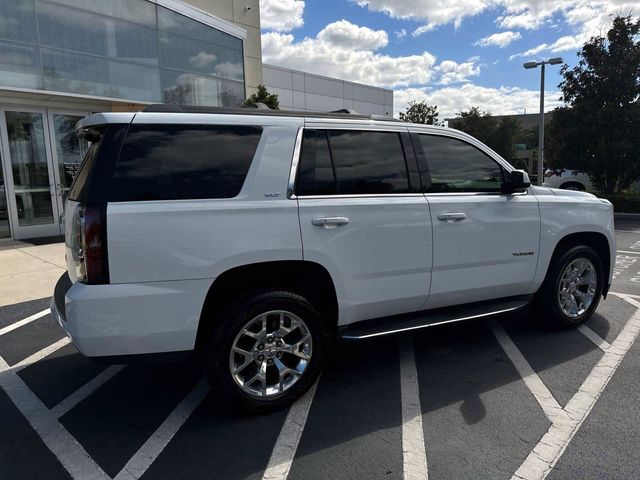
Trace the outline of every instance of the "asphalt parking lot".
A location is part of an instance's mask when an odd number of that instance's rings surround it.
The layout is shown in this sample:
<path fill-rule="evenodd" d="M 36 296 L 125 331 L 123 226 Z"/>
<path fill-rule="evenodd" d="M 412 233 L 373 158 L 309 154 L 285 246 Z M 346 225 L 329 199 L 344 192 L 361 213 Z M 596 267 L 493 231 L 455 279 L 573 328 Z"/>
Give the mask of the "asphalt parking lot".
<path fill-rule="evenodd" d="M 340 344 L 316 387 L 290 409 L 262 416 L 239 412 L 203 383 L 193 365 L 106 366 L 81 357 L 48 312 L 49 297 L 0 306 L 0 479 L 185 479 L 228 479 L 425 478 L 438 479 L 481 478 L 570 479 L 640 479 L 640 388 L 640 342 L 635 341 L 640 331 L 640 220 L 617 221 L 618 259 L 611 293 L 585 327 L 573 331 L 551 332 L 538 329 L 531 313 L 521 312 L 491 320 L 430 329 L 414 335 Z M 12 279 L 0 272 L 0 287 Z"/>

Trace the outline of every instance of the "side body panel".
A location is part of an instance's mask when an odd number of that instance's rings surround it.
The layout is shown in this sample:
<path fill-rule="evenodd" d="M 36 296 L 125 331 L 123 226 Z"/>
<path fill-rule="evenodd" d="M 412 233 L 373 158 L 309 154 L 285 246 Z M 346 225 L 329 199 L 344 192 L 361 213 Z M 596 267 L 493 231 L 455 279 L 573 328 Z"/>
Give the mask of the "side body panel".
<path fill-rule="evenodd" d="M 255 157 L 239 196 L 231 199 L 151 201 L 109 203 L 107 211 L 107 223 L 110 277 L 112 283 L 136 283 L 214 278 L 230 268 L 257 262 L 281 260 L 302 260 L 302 253 L 297 204 L 286 197 L 287 182 L 297 130 L 296 126 L 265 126 Z"/>
<path fill-rule="evenodd" d="M 588 232 L 600 233 L 606 237 L 609 245 L 611 267 L 608 280 L 610 285 L 612 279 L 616 256 L 613 208 L 610 203 L 602 201 L 589 193 L 553 189 L 542 187 L 532 187 L 532 191 L 539 202 L 542 223 L 541 234 L 540 256 L 533 284 L 533 291 L 537 290 L 543 282 L 555 248 L 560 240 L 570 234 Z"/>
<path fill-rule="evenodd" d="M 429 290 L 431 270 L 431 229 L 428 205 L 425 198 L 420 194 L 403 196 L 346 196 L 342 198 L 300 198 L 300 226 L 302 233 L 305 259 L 316 262 L 324 266 L 332 276 L 336 288 L 339 307 L 339 324 L 343 325 L 370 318 L 416 311 L 423 305 Z M 349 219 L 349 224 L 330 229 L 313 225 L 311 220 L 324 217 L 345 217 Z"/>
<path fill-rule="evenodd" d="M 430 295 L 424 307 L 434 308 L 530 293 L 539 253 L 540 233 L 540 215 L 536 197 L 527 193 L 510 195 L 493 194 L 487 195 L 460 194 L 454 195 L 426 195 L 429 201 L 433 226 L 433 269 Z M 454 221 L 442 220 L 438 217 L 452 213 L 465 214 L 465 219 Z"/>

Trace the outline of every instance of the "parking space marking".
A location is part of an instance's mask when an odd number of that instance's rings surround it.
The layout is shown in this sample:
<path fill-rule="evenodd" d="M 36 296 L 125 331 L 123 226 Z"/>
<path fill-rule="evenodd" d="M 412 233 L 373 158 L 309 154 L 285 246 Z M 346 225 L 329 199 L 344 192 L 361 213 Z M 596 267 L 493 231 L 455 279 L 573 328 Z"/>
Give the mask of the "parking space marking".
<path fill-rule="evenodd" d="M 70 339 L 67 337 L 65 337 L 48 346 L 26 358 L 17 363 L 9 368 L 15 373 L 22 369 L 27 367 L 30 365 L 39 361 L 58 350 L 64 347 L 70 343 Z"/>
<path fill-rule="evenodd" d="M 61 417 L 90 395 L 118 373 L 126 366 L 122 365 L 112 365 L 103 371 L 91 380 L 63 400 L 50 410 L 56 419 Z"/>
<path fill-rule="evenodd" d="M 498 342 L 513 364 L 527 387 L 540 405 L 543 411 L 552 424 L 565 421 L 567 419 L 567 415 L 551 392 L 535 372 L 524 356 L 504 330 L 501 325 L 494 320 L 488 322 L 491 329 Z"/>
<path fill-rule="evenodd" d="M 511 480 L 543 480 L 551 471 L 591 411 L 610 380 L 640 333 L 640 302 L 621 294 L 616 294 L 639 309 L 634 314 L 629 320 L 616 339 L 605 352 L 592 371 L 582 384 L 578 391 L 566 405 L 567 418 L 563 421 L 554 422 L 533 450 L 514 474 Z"/>
<path fill-rule="evenodd" d="M 202 380 L 185 397 L 151 436 L 128 461 L 123 468 L 113 480 L 137 480 L 144 474 L 149 467 L 161 453 L 179 429 L 203 400 L 209 392 L 209 387 L 206 381 Z"/>
<path fill-rule="evenodd" d="M 266 469 L 263 475 L 263 480 L 285 480 L 289 474 L 307 419 L 309 412 L 319 382 L 319 378 L 308 392 L 291 406 L 276 442 Z"/>
<path fill-rule="evenodd" d="M 631 254 L 640 255 L 640 251 L 633 251 L 617 250 L 616 253 Z"/>
<path fill-rule="evenodd" d="M 603 351 L 606 351 L 611 345 L 585 324 L 583 324 L 578 327 L 578 329 L 580 332 L 599 348 Z"/>
<path fill-rule="evenodd" d="M 400 337 L 400 372 L 402 416 L 403 479 L 408 480 L 428 480 L 428 469 L 422 420 L 422 413 L 420 404 L 419 389 L 414 350 L 413 337 L 404 336 Z"/>
<path fill-rule="evenodd" d="M 18 409 L 31 425 L 45 444 L 71 476 L 74 480 L 108 480 L 109 478 L 106 474 L 92 459 L 78 442 L 53 416 L 45 406 L 16 373 L 15 366 L 11 368 L 0 355 L 0 386 L 6 393 Z"/>
<path fill-rule="evenodd" d="M 36 320 L 45 316 L 50 313 L 50 309 L 48 308 L 40 312 L 34 314 L 22 320 L 15 322 L 0 329 L 0 336 L 1 336 Z"/>

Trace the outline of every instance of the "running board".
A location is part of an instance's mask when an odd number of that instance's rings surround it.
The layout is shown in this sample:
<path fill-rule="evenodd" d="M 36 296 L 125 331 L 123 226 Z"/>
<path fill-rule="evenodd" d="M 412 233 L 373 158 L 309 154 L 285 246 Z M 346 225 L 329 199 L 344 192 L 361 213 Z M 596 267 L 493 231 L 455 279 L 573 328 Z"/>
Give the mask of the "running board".
<path fill-rule="evenodd" d="M 359 322 L 340 328 L 340 337 L 345 340 L 362 340 L 380 336 L 412 331 L 449 323 L 488 317 L 514 311 L 527 306 L 533 298 L 531 294 L 494 300 L 467 304 L 451 307 L 441 308 L 409 314 L 387 317 Z"/>

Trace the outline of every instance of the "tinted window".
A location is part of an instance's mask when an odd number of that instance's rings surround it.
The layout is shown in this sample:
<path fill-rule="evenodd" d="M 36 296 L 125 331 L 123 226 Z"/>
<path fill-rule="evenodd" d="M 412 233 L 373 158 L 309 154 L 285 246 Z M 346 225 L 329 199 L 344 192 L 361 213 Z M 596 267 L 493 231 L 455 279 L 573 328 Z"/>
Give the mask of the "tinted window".
<path fill-rule="evenodd" d="M 329 132 L 331 145 L 331 149 L 339 193 L 350 194 L 400 193 L 409 191 L 409 185 L 407 168 L 399 133 L 389 132 L 357 131 L 346 131 L 336 130 Z"/>
<path fill-rule="evenodd" d="M 433 193 L 446 192 L 491 192 L 500 191 L 503 175 L 502 169 L 498 163 L 475 147 L 463 141 L 447 137 L 431 135 L 419 135 L 421 145 L 425 155 L 431 179 L 431 187 L 426 190 Z"/>
<path fill-rule="evenodd" d="M 320 195 L 333 194 L 337 193 L 335 180 L 326 131 L 305 130 L 304 133 L 296 193 L 299 195 Z"/>
<path fill-rule="evenodd" d="M 211 198 L 228 198 L 236 196 L 242 187 L 260 138 L 261 129 L 256 127 L 234 126 L 206 126 L 132 125 L 124 142 L 121 153 L 115 167 L 109 197 L 109 201 L 158 200 Z"/>

